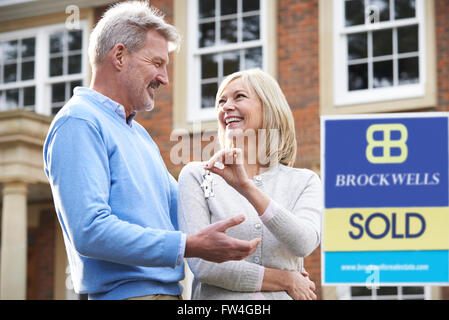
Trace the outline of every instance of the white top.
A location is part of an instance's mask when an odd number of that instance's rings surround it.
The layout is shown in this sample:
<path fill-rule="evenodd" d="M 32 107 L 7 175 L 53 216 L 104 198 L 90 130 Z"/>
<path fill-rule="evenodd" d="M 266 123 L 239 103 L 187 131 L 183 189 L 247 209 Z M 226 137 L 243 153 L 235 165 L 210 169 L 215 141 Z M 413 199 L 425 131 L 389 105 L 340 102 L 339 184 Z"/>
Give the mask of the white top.
<path fill-rule="evenodd" d="M 248 200 L 226 183 L 224 179 L 213 173 L 213 196 L 206 199 L 202 188 L 204 168 L 203 162 L 191 162 L 184 167 L 179 175 L 178 206 L 178 217 L 180 229 L 188 234 L 197 233 L 208 225 L 242 213 L 247 217 L 243 223 L 227 230 L 228 235 L 245 241 L 260 237 L 262 240 L 253 254 L 241 261 L 230 261 L 222 263 L 215 263 L 196 258 L 187 259 L 194 276 L 192 288 L 192 299 L 292 299 L 285 291 L 277 292 L 260 292 L 264 273 L 264 267 L 301 271 L 303 267 L 303 257 L 308 256 L 320 244 L 321 216 L 323 211 L 321 182 L 318 176 L 312 170 L 292 168 L 280 164 L 257 176 L 253 180 L 258 188 L 272 200 L 265 213 L 260 217 Z"/>

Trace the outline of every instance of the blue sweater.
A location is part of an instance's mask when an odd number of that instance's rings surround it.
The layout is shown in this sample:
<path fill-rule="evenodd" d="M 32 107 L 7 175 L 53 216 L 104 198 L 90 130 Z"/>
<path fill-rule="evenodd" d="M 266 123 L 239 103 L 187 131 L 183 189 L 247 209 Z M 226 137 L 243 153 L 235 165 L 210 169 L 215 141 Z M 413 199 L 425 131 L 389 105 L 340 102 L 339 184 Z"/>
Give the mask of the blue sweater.
<path fill-rule="evenodd" d="M 52 189 L 56 212 L 62 228 L 75 291 L 79 293 L 87 293 L 90 299 L 120 299 L 151 294 L 163 294 L 180 295 L 183 289 L 179 282 L 184 276 L 183 258 L 185 245 L 185 235 L 177 230 L 177 182 L 168 172 L 156 145 L 144 128 L 133 120 L 127 124 L 123 107 L 110 99 L 88 88 L 76 88 L 74 95 L 52 121 L 44 147 L 44 168 Z"/>

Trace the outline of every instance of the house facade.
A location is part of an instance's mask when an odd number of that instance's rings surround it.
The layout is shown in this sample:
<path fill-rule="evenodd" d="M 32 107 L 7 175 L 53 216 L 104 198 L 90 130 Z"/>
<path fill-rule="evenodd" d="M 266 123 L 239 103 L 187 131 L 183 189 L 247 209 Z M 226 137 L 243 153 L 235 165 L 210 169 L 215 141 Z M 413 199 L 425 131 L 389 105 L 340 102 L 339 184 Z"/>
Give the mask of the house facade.
<path fill-rule="evenodd" d="M 183 41 L 180 51 L 171 55 L 168 70 L 171 83 L 157 92 L 155 110 L 137 115 L 136 120 L 146 128 L 158 145 L 168 169 L 176 178 L 187 161 L 206 160 L 213 151 L 217 127 L 213 105 L 218 85 L 226 75 L 239 70 L 256 67 L 264 69 L 276 78 L 285 94 L 293 113 L 298 143 L 298 152 L 295 167 L 305 167 L 320 173 L 320 115 L 396 112 L 449 111 L 449 2 L 442 0 L 151 0 L 151 4 L 164 12 L 168 21 L 175 25 L 182 35 Z M 79 299 L 72 289 L 61 232 L 53 206 L 51 191 L 42 168 L 42 146 L 52 117 L 71 96 L 75 86 L 88 86 L 91 73 L 87 57 L 88 36 L 107 6 L 117 1 L 103 0 L 5 0 L 0 2 L 0 200 L 2 206 L 0 228 L 0 299 Z M 375 291 L 362 287 L 321 287 L 321 259 L 319 247 L 305 261 L 305 266 L 316 284 L 318 297 L 324 299 L 449 299 L 449 289 L 444 287 L 382 287 Z"/>

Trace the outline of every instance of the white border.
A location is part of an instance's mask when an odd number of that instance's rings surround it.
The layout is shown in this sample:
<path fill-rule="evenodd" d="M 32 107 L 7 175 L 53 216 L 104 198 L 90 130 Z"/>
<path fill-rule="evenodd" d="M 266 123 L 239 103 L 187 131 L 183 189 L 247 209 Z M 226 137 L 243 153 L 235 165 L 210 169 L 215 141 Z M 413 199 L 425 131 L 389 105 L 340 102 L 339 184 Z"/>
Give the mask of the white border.
<path fill-rule="evenodd" d="M 412 112 L 408 113 L 398 113 L 364 114 L 342 115 L 324 115 L 320 116 L 320 172 L 322 183 L 322 201 L 324 209 L 321 226 L 321 243 L 320 247 L 321 261 L 321 286 L 356 286 L 365 285 L 365 283 L 354 283 L 344 282 L 340 283 L 334 282 L 329 283 L 325 282 L 325 254 L 324 250 L 325 238 L 324 229 L 326 211 L 325 198 L 325 135 L 325 122 L 328 120 L 348 120 L 371 119 L 385 119 L 408 118 L 424 118 L 447 117 L 449 122 L 449 112 Z M 449 286 L 449 281 L 447 282 L 380 282 L 379 285 L 384 286 Z M 447 129 L 448 140 L 449 142 L 449 128 Z M 448 149 L 448 160 L 449 158 L 449 147 Z M 448 171 L 448 182 L 449 180 L 449 169 Z M 449 197 L 449 188 L 448 190 L 448 199 Z"/>

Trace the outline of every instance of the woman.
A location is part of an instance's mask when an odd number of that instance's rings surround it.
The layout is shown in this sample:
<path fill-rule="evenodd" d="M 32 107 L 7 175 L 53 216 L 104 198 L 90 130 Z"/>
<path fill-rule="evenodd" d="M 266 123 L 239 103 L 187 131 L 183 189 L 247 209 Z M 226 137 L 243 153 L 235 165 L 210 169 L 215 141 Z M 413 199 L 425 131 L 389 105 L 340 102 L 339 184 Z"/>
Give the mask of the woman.
<path fill-rule="evenodd" d="M 303 271 L 303 258 L 311 253 L 319 244 L 322 206 L 321 185 L 318 176 L 310 170 L 293 168 L 296 152 L 296 144 L 294 122 L 289 106 L 277 82 L 268 74 L 258 69 L 253 69 L 230 74 L 222 83 L 216 95 L 216 106 L 218 121 L 218 134 L 222 150 L 216 153 L 207 163 L 193 162 L 185 166 L 179 175 L 178 215 L 181 230 L 189 234 L 194 233 L 212 223 L 243 213 L 246 219 L 243 223 L 228 230 L 228 234 L 236 238 L 247 240 L 258 238 L 262 239 L 255 253 L 241 261 L 230 261 L 223 263 L 214 263 L 199 259 L 187 259 L 193 274 L 192 299 L 316 299 L 314 284 Z"/>

